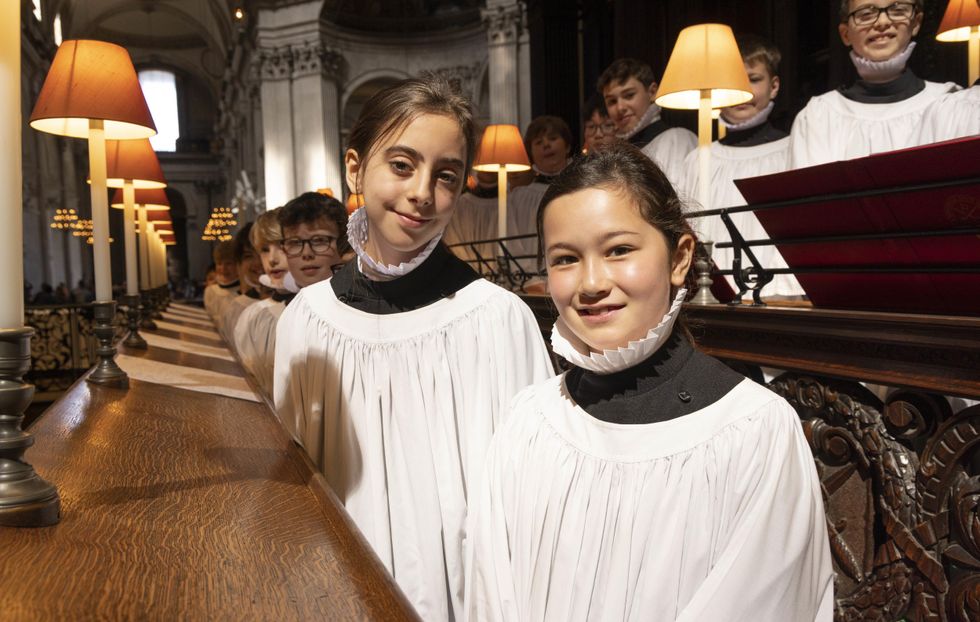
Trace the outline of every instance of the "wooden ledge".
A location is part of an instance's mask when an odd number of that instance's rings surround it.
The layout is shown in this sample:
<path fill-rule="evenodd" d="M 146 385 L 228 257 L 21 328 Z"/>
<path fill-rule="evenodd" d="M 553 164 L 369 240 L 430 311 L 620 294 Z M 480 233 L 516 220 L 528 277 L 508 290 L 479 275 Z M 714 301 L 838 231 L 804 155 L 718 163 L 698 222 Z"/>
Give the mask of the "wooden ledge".
<path fill-rule="evenodd" d="M 42 476 L 58 486 L 62 501 L 61 524 L 43 529 L 0 528 L 0 583 L 3 587 L 3 616 L 8 619 L 133 619 L 418 620 L 416 614 L 328 488 L 265 405 L 132 380 L 128 392 L 77 382 L 32 428 L 37 443 L 25 456 Z"/>

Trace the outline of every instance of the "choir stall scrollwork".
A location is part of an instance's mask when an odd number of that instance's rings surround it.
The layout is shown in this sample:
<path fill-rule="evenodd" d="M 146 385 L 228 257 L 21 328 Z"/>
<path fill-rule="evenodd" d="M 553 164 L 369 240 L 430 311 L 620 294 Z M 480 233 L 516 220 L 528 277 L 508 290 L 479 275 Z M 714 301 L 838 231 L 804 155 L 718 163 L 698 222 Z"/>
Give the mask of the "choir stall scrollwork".
<path fill-rule="evenodd" d="M 896 391 L 883 403 L 859 383 L 830 380 L 796 373 L 785 373 L 774 380 L 770 386 L 796 408 L 813 451 L 823 489 L 831 548 L 837 574 L 835 586 L 837 620 L 937 620 L 961 622 L 980 618 L 980 405 L 954 412 L 945 398 L 924 392 Z"/>

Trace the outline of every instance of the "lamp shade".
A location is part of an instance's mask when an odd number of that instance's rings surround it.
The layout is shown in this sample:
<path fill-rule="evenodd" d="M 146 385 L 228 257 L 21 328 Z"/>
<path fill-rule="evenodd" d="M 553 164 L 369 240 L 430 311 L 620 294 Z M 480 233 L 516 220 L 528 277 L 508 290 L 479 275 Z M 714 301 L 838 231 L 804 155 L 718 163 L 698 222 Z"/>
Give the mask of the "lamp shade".
<path fill-rule="evenodd" d="M 170 205 L 165 192 L 162 188 L 144 188 L 135 190 L 135 204 L 153 210 L 170 210 Z M 120 209 L 124 209 L 124 202 L 122 189 L 116 189 L 112 196 L 111 207 Z"/>
<path fill-rule="evenodd" d="M 170 222 L 171 220 L 170 215 L 168 210 L 152 209 L 147 209 L 146 214 L 147 222 L 153 223 L 166 222 Z"/>
<path fill-rule="evenodd" d="M 106 139 L 126 139 L 149 138 L 157 133 L 128 52 L 120 46 L 102 41 L 84 40 L 63 41 L 58 49 L 30 117 L 30 126 L 42 132 L 77 138 L 89 138 L 89 120 L 103 120 Z"/>
<path fill-rule="evenodd" d="M 980 4 L 975 0 L 950 0 L 937 31 L 936 40 L 943 42 L 969 41 L 971 28 L 980 26 Z"/>
<path fill-rule="evenodd" d="M 731 28 L 723 24 L 699 24 L 683 29 L 679 34 L 658 89 L 656 104 L 665 108 L 682 109 L 699 109 L 702 97 L 710 97 L 710 108 L 718 108 L 732 106 L 748 102 L 753 97 L 745 68 Z"/>
<path fill-rule="evenodd" d="M 501 124 L 488 126 L 483 135 L 473 167 L 477 171 L 496 172 L 502 168 L 508 172 L 528 171 L 531 167 L 519 129 L 514 125 Z"/>
<path fill-rule="evenodd" d="M 156 154 L 147 138 L 136 140 L 111 140 L 106 142 L 107 170 L 107 186 L 111 188 L 122 188 L 126 179 L 132 181 L 135 189 L 163 188 L 167 185 Z"/>

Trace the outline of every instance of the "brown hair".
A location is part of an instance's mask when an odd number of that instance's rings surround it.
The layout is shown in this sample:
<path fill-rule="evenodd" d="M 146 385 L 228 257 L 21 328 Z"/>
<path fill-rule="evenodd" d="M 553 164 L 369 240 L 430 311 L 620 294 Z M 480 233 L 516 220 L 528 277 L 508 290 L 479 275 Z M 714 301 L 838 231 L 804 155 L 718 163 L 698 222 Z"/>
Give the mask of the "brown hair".
<path fill-rule="evenodd" d="M 772 78 L 778 76 L 778 68 L 781 61 L 781 52 L 772 42 L 760 36 L 754 34 L 744 33 L 736 36 L 736 42 L 741 54 L 744 64 L 750 64 L 761 61 Z"/>
<path fill-rule="evenodd" d="M 683 206 L 670 182 L 658 166 L 633 145 L 623 142 L 617 148 L 589 154 L 574 160 L 553 180 L 540 202 L 537 215 L 537 227 L 539 234 L 539 262 L 543 259 L 544 243 L 543 221 L 545 212 L 551 202 L 560 197 L 590 188 L 601 188 L 626 194 L 636 203 L 643 218 L 665 236 L 669 253 L 672 257 L 683 235 L 694 233 L 684 214 Z"/>
<path fill-rule="evenodd" d="M 523 139 L 526 152 L 530 155 L 532 143 L 539 137 L 550 132 L 555 132 L 565 141 L 569 156 L 573 151 L 573 141 L 571 132 L 569 127 L 565 121 L 559 117 L 548 115 L 543 115 L 537 117 L 531 121 L 524 134 Z"/>
<path fill-rule="evenodd" d="M 850 11 L 850 0 L 841 0 L 840 5 L 840 23 L 847 23 Z M 914 4 L 915 10 L 918 13 L 923 13 L 924 9 L 924 0 L 907 0 Z"/>
<path fill-rule="evenodd" d="M 303 223 L 313 227 L 319 222 L 333 222 L 338 229 L 337 252 L 342 256 L 350 250 L 347 233 L 348 215 L 345 207 L 338 199 L 315 192 L 310 191 L 293 198 L 277 210 L 278 225 L 283 229 L 297 227 Z"/>
<path fill-rule="evenodd" d="M 647 88 L 656 81 L 654 72 L 649 64 L 632 58 L 622 58 L 615 61 L 603 71 L 597 81 L 597 91 L 601 95 L 605 88 L 612 84 L 618 85 L 627 81 L 631 78 L 635 78 Z"/>
<path fill-rule="evenodd" d="M 256 252 L 260 252 L 262 246 L 270 243 L 281 242 L 283 238 L 282 231 L 278 218 L 279 207 L 265 212 L 256 219 L 250 233 L 250 241 Z"/>
<path fill-rule="evenodd" d="M 218 243 L 213 249 L 212 254 L 212 258 L 215 264 L 226 262 L 235 262 L 235 244 L 233 240 L 225 240 Z"/>
<path fill-rule="evenodd" d="M 380 91 L 371 97 L 365 104 L 349 135 L 348 148 L 354 150 L 364 163 L 371 157 L 372 148 L 393 133 L 423 114 L 433 114 L 446 116 L 456 121 L 466 141 L 465 172 L 470 169 L 476 150 L 475 128 L 472 105 L 468 99 L 461 94 L 444 78 L 429 73 L 419 77 L 406 79 Z"/>

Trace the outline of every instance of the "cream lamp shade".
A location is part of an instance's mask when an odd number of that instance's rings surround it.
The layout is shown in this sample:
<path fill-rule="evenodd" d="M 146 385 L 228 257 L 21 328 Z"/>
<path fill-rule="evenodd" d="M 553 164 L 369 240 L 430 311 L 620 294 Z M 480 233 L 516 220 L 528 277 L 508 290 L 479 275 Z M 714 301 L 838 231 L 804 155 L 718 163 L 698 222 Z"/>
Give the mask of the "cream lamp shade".
<path fill-rule="evenodd" d="M 149 210 L 170 210 L 170 205 L 165 192 L 161 187 L 155 188 L 135 189 L 135 205 L 146 208 Z M 124 201 L 122 189 L 117 189 L 114 193 L 112 198 L 111 205 L 113 208 L 124 209 Z"/>
<path fill-rule="evenodd" d="M 519 129 L 514 125 L 490 125 L 485 129 L 473 167 L 477 171 L 496 172 L 501 168 L 508 172 L 528 171 L 531 167 Z"/>
<path fill-rule="evenodd" d="M 683 29 L 679 34 L 658 89 L 655 103 L 661 107 L 677 109 L 699 109 L 702 97 L 710 97 L 710 108 L 719 108 L 737 105 L 750 101 L 753 97 L 747 74 L 731 28 L 723 24 L 699 24 Z"/>
<path fill-rule="evenodd" d="M 936 39 L 941 42 L 957 42 L 968 41 L 968 86 L 973 84 L 980 76 L 980 4 L 975 0 L 950 0 L 938 29 Z"/>
<path fill-rule="evenodd" d="M 124 48 L 108 42 L 89 40 L 71 40 L 63 42 L 57 51 L 30 117 L 29 125 L 36 130 L 57 135 L 88 139 L 91 120 L 102 120 L 106 139 L 126 139 L 149 138 L 157 133 L 129 54 Z"/>
<path fill-rule="evenodd" d="M 132 181 L 133 187 L 138 190 L 142 189 L 163 188 L 167 185 L 157 156 L 148 139 L 137 140 L 108 140 L 106 144 L 107 166 L 107 186 L 111 188 L 122 188 L 126 180 Z"/>

